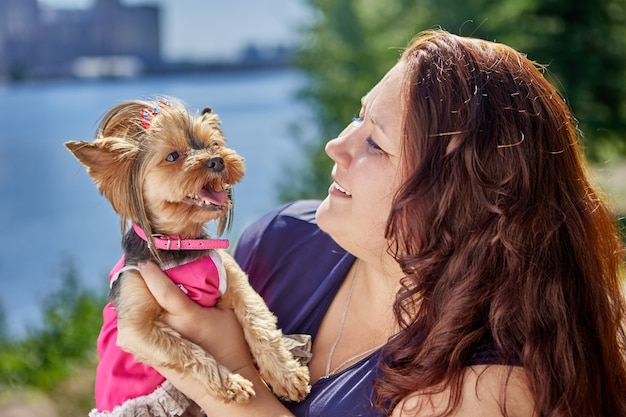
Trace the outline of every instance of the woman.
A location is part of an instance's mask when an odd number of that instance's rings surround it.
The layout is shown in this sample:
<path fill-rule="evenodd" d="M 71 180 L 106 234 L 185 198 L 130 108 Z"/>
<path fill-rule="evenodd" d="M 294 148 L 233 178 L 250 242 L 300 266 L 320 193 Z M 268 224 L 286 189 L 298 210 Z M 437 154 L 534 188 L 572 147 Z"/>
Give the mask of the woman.
<path fill-rule="evenodd" d="M 322 202 L 298 202 L 266 215 L 241 237 L 236 256 L 274 312 L 284 332 L 312 334 L 311 393 L 303 403 L 282 405 L 272 396 L 257 375 L 238 327 L 227 311 L 199 308 L 179 294 L 152 263 L 141 270 L 149 287 L 166 310 L 168 323 L 256 384 L 257 397 L 247 404 L 222 404 L 183 378 L 163 368 L 163 374 L 200 404 L 210 415 L 335 416 L 626 416 L 626 367 L 624 359 L 624 301 L 619 290 L 619 271 L 625 255 L 611 213 L 590 183 L 577 140 L 575 121 L 560 96 L 528 59 L 505 45 L 459 37 L 443 31 L 427 31 L 417 36 L 403 53 L 401 59 L 363 99 L 360 114 L 325 150 L 335 163 L 328 197 Z"/>

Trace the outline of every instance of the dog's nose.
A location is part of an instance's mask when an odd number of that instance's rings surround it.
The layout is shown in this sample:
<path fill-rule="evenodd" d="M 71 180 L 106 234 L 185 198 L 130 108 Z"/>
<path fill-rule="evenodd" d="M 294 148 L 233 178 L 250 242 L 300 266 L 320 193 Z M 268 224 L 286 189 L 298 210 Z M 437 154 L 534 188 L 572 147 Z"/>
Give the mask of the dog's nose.
<path fill-rule="evenodd" d="M 222 172 L 225 166 L 223 157 L 214 157 L 210 159 L 209 159 L 206 164 L 208 168 L 212 171 L 217 172 Z"/>

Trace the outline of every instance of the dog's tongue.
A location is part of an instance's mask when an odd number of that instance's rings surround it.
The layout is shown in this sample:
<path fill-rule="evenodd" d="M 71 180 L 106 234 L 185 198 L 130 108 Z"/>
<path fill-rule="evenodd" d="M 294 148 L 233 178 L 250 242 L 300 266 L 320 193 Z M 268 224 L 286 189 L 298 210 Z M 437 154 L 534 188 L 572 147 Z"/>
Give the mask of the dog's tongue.
<path fill-rule="evenodd" d="M 224 191 L 219 191 L 219 192 L 209 188 L 204 188 L 199 192 L 199 197 L 206 203 L 211 203 L 220 206 L 225 205 L 227 201 L 227 193 Z"/>

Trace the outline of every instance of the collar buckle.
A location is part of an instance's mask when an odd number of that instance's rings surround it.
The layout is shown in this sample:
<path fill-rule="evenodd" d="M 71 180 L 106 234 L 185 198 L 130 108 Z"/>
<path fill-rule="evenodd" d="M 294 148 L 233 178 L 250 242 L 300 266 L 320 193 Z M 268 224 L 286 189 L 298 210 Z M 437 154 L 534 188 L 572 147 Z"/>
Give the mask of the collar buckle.
<path fill-rule="evenodd" d="M 166 238 L 167 240 L 166 246 L 165 250 L 181 250 L 182 245 L 180 235 L 175 236 L 176 240 L 172 240 L 172 236 L 167 236 L 161 235 L 160 237 L 161 239 Z M 172 242 L 175 242 L 177 246 L 174 248 L 171 247 Z"/>

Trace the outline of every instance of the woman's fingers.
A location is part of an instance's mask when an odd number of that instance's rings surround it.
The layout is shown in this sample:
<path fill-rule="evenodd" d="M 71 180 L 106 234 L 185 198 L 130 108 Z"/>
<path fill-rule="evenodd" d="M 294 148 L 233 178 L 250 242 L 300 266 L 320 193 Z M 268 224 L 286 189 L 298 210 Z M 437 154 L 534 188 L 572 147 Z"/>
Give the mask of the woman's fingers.
<path fill-rule="evenodd" d="M 140 272 L 148 288 L 153 295 L 159 305 L 163 308 L 164 312 L 161 317 L 164 322 L 190 340 L 197 343 L 201 340 L 204 332 L 199 331 L 202 324 L 206 323 L 206 317 L 209 311 L 214 308 L 204 309 L 198 304 L 189 298 L 159 267 L 156 263 L 148 262 L 139 266 Z"/>
<path fill-rule="evenodd" d="M 166 274 L 162 272 L 158 265 L 152 262 L 148 262 L 139 266 L 141 275 L 152 294 L 165 311 L 161 319 L 184 337 L 211 353 L 218 361 L 230 369 L 236 370 L 249 365 L 253 362 L 240 324 L 232 310 L 228 308 L 223 309 L 211 307 L 205 308 L 188 298 Z"/>
<path fill-rule="evenodd" d="M 158 265 L 153 262 L 147 262 L 139 265 L 140 273 L 144 280 L 148 288 L 159 304 L 164 309 L 169 313 L 180 314 L 197 306 L 198 305 L 188 298 L 164 272 L 160 269 Z"/>

